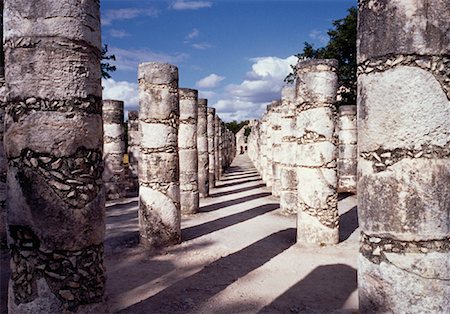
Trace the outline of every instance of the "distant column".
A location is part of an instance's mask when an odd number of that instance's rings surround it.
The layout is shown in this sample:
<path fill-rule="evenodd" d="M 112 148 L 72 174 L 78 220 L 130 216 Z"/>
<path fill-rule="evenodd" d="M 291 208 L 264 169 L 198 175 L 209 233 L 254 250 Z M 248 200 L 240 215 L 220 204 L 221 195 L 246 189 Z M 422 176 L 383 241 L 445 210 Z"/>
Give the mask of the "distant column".
<path fill-rule="evenodd" d="M 214 159 L 215 163 L 214 167 L 215 175 L 215 182 L 219 181 L 220 179 L 220 146 L 220 120 L 218 115 L 216 113 L 215 117 L 214 122 L 214 128 L 215 132 L 214 137 Z"/>
<path fill-rule="evenodd" d="M 4 37 L 6 76 L 8 87 L 4 140 L 8 169 L 7 179 L 8 193 L 7 198 L 11 276 L 9 287 L 8 313 L 105 313 L 104 301 L 105 281 L 103 262 L 103 250 L 105 201 L 102 177 L 103 167 L 102 154 L 103 138 L 100 57 L 101 42 L 100 33 L 100 10 L 98 1 L 42 0 L 38 3 L 25 0 L 6 0 L 4 8 Z"/>
<path fill-rule="evenodd" d="M 282 109 L 281 105 L 281 101 L 276 101 L 273 103 L 272 124 L 271 123 L 272 131 L 272 173 L 273 177 L 272 194 L 273 196 L 278 197 L 280 196 L 281 186 L 281 160 L 282 156 L 281 147 L 282 142 L 281 119 Z"/>
<path fill-rule="evenodd" d="M 198 104 L 198 119 L 197 134 L 198 156 L 198 171 L 199 193 L 201 198 L 209 197 L 209 160 L 208 149 L 207 126 L 207 99 L 199 99 Z"/>
<path fill-rule="evenodd" d="M 4 122 L 6 102 L 6 89 L 4 67 L 4 56 L 3 45 L 0 45 L 0 245 L 6 245 L 6 206 L 7 186 L 6 182 L 7 164 L 7 160 L 5 155 L 3 139 L 4 129 Z M 1 1 L 0 24 L 0 38 L 3 43 L 3 0 Z"/>
<path fill-rule="evenodd" d="M 266 183 L 267 187 L 272 188 L 273 184 L 273 136 L 272 124 L 273 108 L 274 104 L 272 103 L 267 106 L 267 123 L 266 121 L 267 126 L 265 131 L 266 143 L 266 156 L 267 156 L 266 160 L 265 171 Z"/>
<path fill-rule="evenodd" d="M 103 175 L 103 179 L 105 186 L 106 198 L 110 200 L 119 198 L 125 195 L 124 172 L 123 158 L 125 153 L 124 130 L 123 126 L 124 114 L 124 105 L 123 101 L 113 100 L 104 100 L 102 111 L 104 136 L 103 137 L 104 143 L 103 148 L 104 170 Z"/>
<path fill-rule="evenodd" d="M 139 127 L 142 135 L 140 152 L 139 175 L 139 222 L 141 243 L 149 248 L 166 246 L 181 242 L 181 232 L 180 223 L 181 217 L 180 202 L 178 141 L 179 107 L 178 80 L 178 67 L 169 64 L 150 62 L 141 64 L 138 69 L 139 91 Z"/>
<path fill-rule="evenodd" d="M 198 212 L 199 208 L 198 170 L 197 132 L 198 102 L 198 90 L 181 88 L 179 91 L 180 103 L 180 123 L 178 141 L 179 148 L 180 180 L 180 196 L 181 210 L 182 214 L 194 214 Z"/>
<path fill-rule="evenodd" d="M 267 133 L 268 125 L 267 120 L 268 116 L 268 112 L 266 111 L 262 117 L 261 119 L 260 134 L 261 143 L 260 150 L 261 153 L 260 166 L 261 171 L 260 172 L 262 179 L 267 186 L 268 174 L 267 176 L 268 171 L 267 170 L 268 160 L 267 153 L 268 155 L 267 144 L 268 140 L 267 137 Z"/>
<path fill-rule="evenodd" d="M 138 172 L 139 156 L 141 136 L 139 130 L 138 111 L 128 111 L 128 153 L 129 167 L 131 176 L 132 184 L 132 189 L 138 191 Z"/>
<path fill-rule="evenodd" d="M 215 109 L 213 108 L 207 108 L 207 115 L 208 113 L 207 122 L 208 147 L 209 161 L 209 183 L 210 187 L 215 187 Z"/>
<path fill-rule="evenodd" d="M 414 1 L 410 0 L 398 1 L 389 0 L 373 5 L 367 1 L 359 1 L 358 44 L 358 208 L 361 236 L 358 275 L 360 313 L 448 313 L 450 308 L 450 139 L 450 82 L 449 78 L 450 50 L 449 24 L 450 18 L 449 2 L 444 0 Z"/>
<path fill-rule="evenodd" d="M 281 137 L 282 135 L 281 145 L 280 184 L 281 182 L 280 195 L 280 207 L 283 212 L 289 215 L 297 214 L 297 191 L 298 187 L 297 172 L 297 162 L 296 158 L 297 140 L 295 106 L 295 86 L 285 86 L 282 90 L 282 103 L 281 126 Z"/>
<path fill-rule="evenodd" d="M 346 105 L 339 107 L 339 142 L 337 172 L 338 170 L 338 192 L 343 192 L 356 193 L 357 162 L 357 134 L 356 111 L 356 105 Z"/>
<path fill-rule="evenodd" d="M 335 130 L 336 118 L 335 105 L 337 90 L 337 60 L 312 60 L 302 61 L 297 64 L 297 110 L 298 144 L 297 148 L 298 176 L 298 208 L 297 239 L 298 243 L 334 244 L 339 242 L 339 217 L 337 207 L 337 175 L 336 171 L 337 137 Z"/>

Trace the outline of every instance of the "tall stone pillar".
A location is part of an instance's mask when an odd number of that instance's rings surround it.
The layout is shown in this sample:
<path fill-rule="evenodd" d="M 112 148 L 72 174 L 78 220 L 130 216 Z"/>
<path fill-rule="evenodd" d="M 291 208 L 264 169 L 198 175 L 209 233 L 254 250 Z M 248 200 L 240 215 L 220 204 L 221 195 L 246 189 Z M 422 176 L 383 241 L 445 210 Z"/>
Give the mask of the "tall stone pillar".
<path fill-rule="evenodd" d="M 7 202 L 9 231 L 8 240 L 11 252 L 11 274 L 8 305 L 9 313 L 60 313 L 64 312 L 97 313 L 106 312 L 103 301 L 105 282 L 103 262 L 103 251 L 105 198 L 102 180 L 103 165 L 102 158 L 102 96 L 100 62 L 100 14 L 98 1 L 79 2 L 67 0 L 56 1 L 42 0 L 38 4 L 25 0 L 5 0 L 4 23 L 5 71 L 8 90 L 5 123 L 5 149 L 8 160 L 8 172 L 7 176 L 8 194 Z"/>
<path fill-rule="evenodd" d="M 180 203 L 178 138 L 179 112 L 178 71 L 177 67 L 169 64 L 151 62 L 140 64 L 138 69 L 139 91 L 139 126 L 142 137 L 140 149 L 139 172 L 139 222 L 141 243 L 148 248 L 159 247 L 175 244 L 181 242 L 181 231 L 180 222 L 181 218 Z"/>
<path fill-rule="evenodd" d="M 297 148 L 298 204 L 297 241 L 301 243 L 328 244 L 338 243 L 339 239 L 338 227 L 339 223 L 339 217 L 337 207 L 337 175 L 336 171 L 337 143 L 337 135 L 335 131 L 336 117 L 335 103 L 337 91 L 337 76 L 336 72 L 338 64 L 336 60 L 317 60 L 300 61 L 297 65 L 297 114 L 298 144 Z"/>
<path fill-rule="evenodd" d="M 218 159 L 218 166 L 219 178 L 221 178 L 223 174 L 223 142 L 224 130 L 223 123 L 219 117 L 219 132 L 218 136 L 219 140 Z"/>
<path fill-rule="evenodd" d="M 272 103 L 267 106 L 267 115 L 266 119 L 267 126 L 265 130 L 266 144 L 266 156 L 267 156 L 266 160 L 265 171 L 266 183 L 267 187 L 272 188 L 273 184 L 273 153 L 272 155 L 273 149 L 273 132 L 272 128 L 273 120 L 272 122 L 273 114 L 273 108 L 274 104 Z"/>
<path fill-rule="evenodd" d="M 207 124 L 207 99 L 199 99 L 198 104 L 198 116 L 197 135 L 198 157 L 198 173 L 199 193 L 201 198 L 209 197 L 209 162 L 208 147 Z"/>
<path fill-rule="evenodd" d="M 449 25 L 450 17 L 449 2 L 444 0 L 406 1 L 383 1 L 378 7 L 361 0 L 359 8 L 358 39 L 358 206 L 361 240 L 358 275 L 360 308 L 362 313 L 399 312 L 418 313 L 446 313 L 450 308 L 450 243 L 449 239 L 450 221 L 450 83 L 449 79 L 450 51 Z"/>
<path fill-rule="evenodd" d="M 267 142 L 268 142 L 267 135 L 268 124 L 267 121 L 268 112 L 266 111 L 262 117 L 261 120 L 260 136 L 261 138 L 261 162 L 260 166 L 261 170 L 260 172 L 262 177 L 262 179 L 267 186 L 268 174 L 267 176 L 268 171 L 267 170 L 268 158 L 267 153 L 268 155 Z"/>
<path fill-rule="evenodd" d="M 4 133 L 4 121 L 6 102 L 6 89 L 4 67 L 4 56 L 3 45 L 0 45 L 0 246 L 6 246 L 6 228 L 6 200 L 7 186 L 6 181 L 7 165 L 7 161 L 4 149 L 3 137 Z M 3 0 L 0 0 L 0 38 L 3 43 Z"/>
<path fill-rule="evenodd" d="M 283 213 L 290 215 L 297 214 L 297 191 L 298 187 L 297 176 L 297 162 L 296 157 L 297 141 L 296 126 L 295 103 L 295 86 L 291 85 L 292 86 L 285 86 L 282 90 L 282 102 L 281 125 L 281 160 L 280 181 L 281 185 L 280 192 L 280 208 Z"/>
<path fill-rule="evenodd" d="M 103 142 L 103 152 L 104 166 L 103 179 L 105 186 L 106 199 L 110 200 L 120 198 L 125 195 L 125 180 L 123 160 L 125 149 L 124 135 L 125 135 L 123 124 L 124 116 L 124 105 L 123 101 L 113 100 L 104 100 L 103 103 L 102 113 L 103 119 Z"/>
<path fill-rule="evenodd" d="M 357 133 L 356 110 L 356 106 L 352 105 L 347 105 L 339 107 L 339 138 L 338 161 L 337 165 L 338 179 L 338 192 L 343 192 L 356 193 L 357 162 Z"/>
<path fill-rule="evenodd" d="M 211 187 L 215 187 L 215 109 L 213 108 L 207 108 L 207 129 L 208 143 L 209 165 L 209 186 Z"/>
<path fill-rule="evenodd" d="M 128 114 L 128 155 L 130 174 L 132 182 L 131 186 L 133 190 L 138 190 L 138 172 L 139 156 L 141 136 L 139 130 L 138 111 L 129 111 Z"/>
<path fill-rule="evenodd" d="M 178 141 L 179 148 L 180 180 L 180 192 L 181 214 L 194 214 L 198 212 L 199 208 L 198 170 L 197 132 L 198 102 L 198 90 L 181 88 L 179 91 L 180 103 L 180 121 Z"/>
<path fill-rule="evenodd" d="M 272 173 L 273 177 L 272 194 L 273 196 L 278 197 L 280 196 L 281 188 L 281 161 L 282 155 L 281 148 L 282 140 L 281 121 L 282 107 L 281 101 L 274 101 L 273 104 L 273 108 L 271 128 L 272 136 Z"/>
<path fill-rule="evenodd" d="M 214 164 L 215 178 L 215 182 L 220 180 L 220 151 L 220 119 L 218 115 L 216 113 L 214 120 L 214 132 L 215 130 L 214 139 L 214 158 L 215 166 Z"/>

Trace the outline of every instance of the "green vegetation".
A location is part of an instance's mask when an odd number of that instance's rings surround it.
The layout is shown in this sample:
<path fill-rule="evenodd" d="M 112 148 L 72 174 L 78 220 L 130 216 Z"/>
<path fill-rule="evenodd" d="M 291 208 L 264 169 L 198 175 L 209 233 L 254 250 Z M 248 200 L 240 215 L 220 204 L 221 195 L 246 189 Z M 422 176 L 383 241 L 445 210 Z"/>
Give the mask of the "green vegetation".
<path fill-rule="evenodd" d="M 344 18 L 333 21 L 333 29 L 330 29 L 327 33 L 330 39 L 327 45 L 321 48 L 315 49 L 312 44 L 305 42 L 303 52 L 296 55 L 299 60 L 310 59 L 337 59 L 339 63 L 339 81 L 341 100 L 337 105 L 344 105 L 349 104 L 354 105 L 356 102 L 357 78 L 356 71 L 357 67 L 356 58 L 357 19 L 357 9 L 353 7 L 348 10 L 348 15 Z M 295 66 L 292 66 L 292 71 L 285 79 L 286 82 L 292 83 L 295 78 Z"/>
<path fill-rule="evenodd" d="M 102 77 L 106 79 L 112 78 L 111 77 L 110 72 L 112 72 L 116 71 L 116 66 L 112 65 L 108 62 L 101 62 L 101 69 Z M 116 61 L 116 59 L 115 55 L 108 55 L 108 47 L 106 43 L 102 48 L 101 53 L 101 60 L 109 60 Z"/>
<path fill-rule="evenodd" d="M 243 127 L 249 123 L 249 121 L 247 120 L 238 122 L 235 120 L 231 121 L 233 122 L 229 122 L 225 123 L 226 127 L 235 134 Z"/>

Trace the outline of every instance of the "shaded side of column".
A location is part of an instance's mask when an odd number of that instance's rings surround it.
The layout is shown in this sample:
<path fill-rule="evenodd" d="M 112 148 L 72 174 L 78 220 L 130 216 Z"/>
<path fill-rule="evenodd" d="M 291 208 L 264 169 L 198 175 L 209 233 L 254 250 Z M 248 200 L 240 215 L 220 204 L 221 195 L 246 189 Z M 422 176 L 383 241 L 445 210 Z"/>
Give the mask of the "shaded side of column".
<path fill-rule="evenodd" d="M 336 115 L 335 104 L 337 89 L 337 60 L 312 60 L 302 61 L 297 64 L 297 113 L 298 143 L 297 150 L 298 206 L 297 239 L 298 243 L 334 244 L 339 242 L 339 219 L 337 207 L 337 177 L 336 162 L 337 152 Z"/>
<path fill-rule="evenodd" d="M 7 164 L 7 160 L 4 149 L 3 137 L 4 133 L 4 122 L 6 102 L 6 89 L 4 67 L 4 57 L 3 44 L 0 47 L 0 247 L 6 246 L 7 238 L 6 231 L 7 227 L 6 216 L 6 206 L 7 186 L 6 182 Z M 0 38 L 3 42 L 3 0 L 0 0 Z"/>
<path fill-rule="evenodd" d="M 181 231 L 180 222 L 181 218 L 180 203 L 178 138 L 179 112 L 178 75 L 177 67 L 169 64 L 150 62 L 141 64 L 138 69 L 139 91 L 139 127 L 142 136 L 140 150 L 139 177 L 139 223 L 141 244 L 149 248 L 168 246 L 181 242 Z"/>
<path fill-rule="evenodd" d="M 352 105 L 347 105 L 339 107 L 339 140 L 337 172 L 338 172 L 338 192 L 343 192 L 356 193 L 357 159 L 357 133 L 356 110 L 356 106 Z"/>
<path fill-rule="evenodd" d="M 207 108 L 207 126 L 208 144 L 209 166 L 209 183 L 210 187 L 214 188 L 215 186 L 215 130 L 215 109 L 213 108 Z"/>
<path fill-rule="evenodd" d="M 358 275 L 360 309 L 361 313 L 445 313 L 450 307 L 450 243 L 449 239 L 450 223 L 450 83 L 449 79 L 450 53 L 449 23 L 450 19 L 449 2 L 444 0 L 416 1 L 383 1 L 380 6 L 373 6 L 367 1 L 359 1 L 358 37 L 358 210 L 361 235 Z"/>
<path fill-rule="evenodd" d="M 298 192 L 297 167 L 296 153 L 297 145 L 297 140 L 295 108 L 295 95 L 296 91 L 295 86 L 285 86 L 282 90 L 282 102 L 281 125 L 281 146 L 280 181 L 281 185 L 280 192 L 280 207 L 282 212 L 288 215 L 292 215 L 297 214 L 297 196 Z"/>
<path fill-rule="evenodd" d="M 134 192 L 138 191 L 139 182 L 138 181 L 138 171 L 139 157 L 141 136 L 139 130 L 138 111 L 128 111 L 128 155 L 130 175 L 130 189 Z"/>
<path fill-rule="evenodd" d="M 198 102 L 198 90 L 180 88 L 179 92 L 180 102 L 180 123 L 178 139 L 179 151 L 180 175 L 180 192 L 181 214 L 194 214 L 198 212 L 199 208 L 198 170 L 197 132 Z"/>
<path fill-rule="evenodd" d="M 198 121 L 197 134 L 198 156 L 198 174 L 199 194 L 201 198 L 209 197 L 209 163 L 208 146 L 207 123 L 207 99 L 198 99 Z"/>
<path fill-rule="evenodd" d="M 125 195 L 125 181 L 123 159 L 125 153 L 124 130 L 123 126 L 124 110 L 124 105 L 123 101 L 113 100 L 104 100 L 102 111 L 104 133 L 103 134 L 103 152 L 104 166 L 103 179 L 105 186 L 106 199 L 109 200 L 121 198 Z"/>
<path fill-rule="evenodd" d="M 55 1 L 43 0 L 37 5 L 25 0 L 5 0 L 4 5 L 4 23 L 5 71 L 8 88 L 4 135 L 6 156 L 8 160 L 7 178 L 8 240 L 11 252 L 11 274 L 8 305 L 9 313 L 46 313 L 87 312 L 98 313 L 107 312 L 104 303 L 105 280 L 103 262 L 103 242 L 105 227 L 105 199 L 102 178 L 103 167 L 102 154 L 103 140 L 100 57 L 101 42 L 100 33 L 100 13 L 98 1 L 75 2 L 68 0 Z"/>

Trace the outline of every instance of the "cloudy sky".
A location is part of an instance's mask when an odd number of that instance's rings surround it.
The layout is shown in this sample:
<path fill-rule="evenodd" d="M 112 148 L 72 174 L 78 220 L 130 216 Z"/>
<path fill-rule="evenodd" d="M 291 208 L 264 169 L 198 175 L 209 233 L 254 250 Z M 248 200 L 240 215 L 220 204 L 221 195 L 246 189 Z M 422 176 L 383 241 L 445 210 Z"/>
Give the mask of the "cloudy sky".
<path fill-rule="evenodd" d="M 137 80 L 137 67 L 139 63 L 152 61 L 167 62 L 178 66 L 180 79 L 179 86 L 199 89 L 200 97 L 208 99 L 209 105 L 216 108 L 220 116 L 226 121 L 259 118 L 267 104 L 274 100 L 279 99 L 284 77 L 290 72 L 290 64 L 295 64 L 297 59 L 293 55 L 301 51 L 305 41 L 312 43 L 317 47 L 323 46 L 327 41 L 326 31 L 330 28 L 333 20 L 344 17 L 349 7 L 356 5 L 357 0 L 195 0 L 101 0 L 103 43 L 108 44 L 109 52 L 116 56 L 117 71 L 112 74 L 112 79 L 103 81 L 104 91 L 104 99 L 110 98 L 124 100 L 127 109 L 138 109 Z"/>

